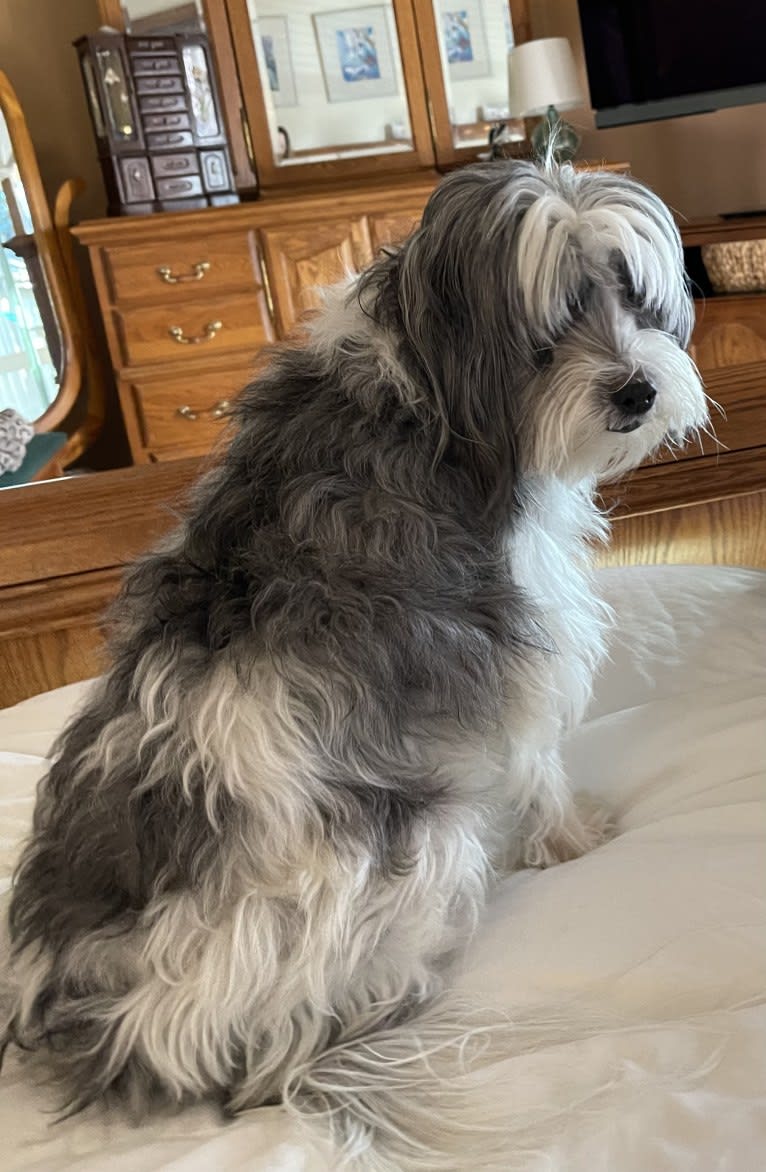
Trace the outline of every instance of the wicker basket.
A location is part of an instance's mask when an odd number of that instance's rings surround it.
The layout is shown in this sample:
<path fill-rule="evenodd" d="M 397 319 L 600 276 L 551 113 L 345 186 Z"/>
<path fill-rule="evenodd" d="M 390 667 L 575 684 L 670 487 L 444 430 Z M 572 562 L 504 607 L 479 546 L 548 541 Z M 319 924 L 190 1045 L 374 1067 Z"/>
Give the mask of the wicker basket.
<path fill-rule="evenodd" d="M 715 293 L 741 293 L 766 291 L 766 239 L 750 241 L 717 243 L 702 246 L 701 251 L 702 260 Z"/>

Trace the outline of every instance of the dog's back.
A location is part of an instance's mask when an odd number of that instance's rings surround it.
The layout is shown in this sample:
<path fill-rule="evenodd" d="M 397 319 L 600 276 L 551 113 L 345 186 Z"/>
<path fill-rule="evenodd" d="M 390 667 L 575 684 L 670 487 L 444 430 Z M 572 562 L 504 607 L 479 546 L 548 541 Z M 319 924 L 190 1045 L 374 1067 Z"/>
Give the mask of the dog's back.
<path fill-rule="evenodd" d="M 489 868 L 490 825 L 497 796 L 484 778 L 469 786 L 450 769 L 450 757 L 496 724 L 504 697 L 504 659 L 531 628 L 491 534 L 483 532 L 459 469 L 432 478 L 433 439 L 398 393 L 379 378 L 374 411 L 362 407 L 345 389 L 361 358 L 341 355 L 332 371 L 310 349 L 289 353 L 244 397 L 229 451 L 200 487 L 188 520 L 168 544 L 132 569 L 115 611 L 114 666 L 62 737 L 36 807 L 33 837 L 19 864 L 10 915 L 19 990 L 10 1035 L 27 1049 L 49 1044 L 65 1083 L 69 1110 L 116 1091 L 138 1110 L 151 1103 L 221 1095 L 234 1110 L 282 1098 L 297 1070 L 345 1040 L 396 1025 L 432 1002 L 442 983 L 442 957 L 468 935 L 482 901 Z"/>

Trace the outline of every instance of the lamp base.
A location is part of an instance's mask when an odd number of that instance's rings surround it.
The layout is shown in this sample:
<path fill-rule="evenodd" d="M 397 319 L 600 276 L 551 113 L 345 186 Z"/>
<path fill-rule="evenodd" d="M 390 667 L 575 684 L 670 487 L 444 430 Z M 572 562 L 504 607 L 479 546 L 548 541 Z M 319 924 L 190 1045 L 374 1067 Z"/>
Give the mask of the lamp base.
<path fill-rule="evenodd" d="M 557 163 L 572 161 L 580 144 L 580 137 L 572 126 L 562 120 L 554 106 L 550 106 L 546 114 L 538 124 L 530 137 L 535 157 L 540 161 L 551 155 Z"/>

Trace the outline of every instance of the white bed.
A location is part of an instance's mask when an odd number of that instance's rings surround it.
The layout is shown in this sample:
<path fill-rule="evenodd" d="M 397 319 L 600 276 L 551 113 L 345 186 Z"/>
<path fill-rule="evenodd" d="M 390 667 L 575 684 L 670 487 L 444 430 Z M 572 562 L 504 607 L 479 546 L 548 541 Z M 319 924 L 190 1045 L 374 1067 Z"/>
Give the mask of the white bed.
<path fill-rule="evenodd" d="M 741 569 L 648 567 L 603 571 L 604 587 L 620 613 L 621 640 L 598 688 L 588 721 L 571 739 L 566 753 L 575 782 L 606 797 L 619 816 L 619 834 L 611 843 L 580 860 L 543 872 L 522 872 L 507 880 L 495 894 L 460 983 L 486 1001 L 512 1009 L 564 1010 L 563 1037 L 498 1064 L 482 1076 L 482 1095 L 493 1093 L 512 1119 L 534 1119 L 537 1151 L 518 1158 L 526 1172 L 764 1172 L 766 1160 L 766 574 Z M 270 1107 L 222 1126 L 213 1110 L 199 1109 L 137 1129 L 93 1111 L 54 1127 L 50 1125 L 51 1094 L 27 1084 L 16 1053 L 9 1051 L 0 1084 L 0 1168 L 8 1172 L 321 1172 L 334 1168 L 333 1156 Z M 88 685 L 72 685 L 0 712 L 0 874 L 6 889 L 13 858 L 30 818 L 34 789 L 50 742 Z M 567 1036 L 566 1006 L 584 1001 L 607 1011 L 616 1025 L 583 1038 L 574 1025 Z M 674 631 L 678 660 L 671 663 L 664 638 Z"/>

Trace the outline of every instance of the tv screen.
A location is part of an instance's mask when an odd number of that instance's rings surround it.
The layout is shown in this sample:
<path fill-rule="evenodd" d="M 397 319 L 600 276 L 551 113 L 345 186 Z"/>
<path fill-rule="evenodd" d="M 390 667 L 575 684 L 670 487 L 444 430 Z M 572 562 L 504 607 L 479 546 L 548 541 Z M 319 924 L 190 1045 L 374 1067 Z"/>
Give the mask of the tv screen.
<path fill-rule="evenodd" d="M 722 107 L 766 101 L 766 0 L 578 0 L 592 104 L 596 111 L 596 126 L 603 127 L 711 111 Z"/>

